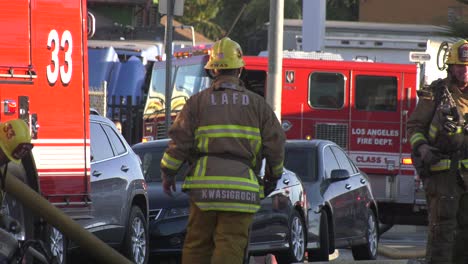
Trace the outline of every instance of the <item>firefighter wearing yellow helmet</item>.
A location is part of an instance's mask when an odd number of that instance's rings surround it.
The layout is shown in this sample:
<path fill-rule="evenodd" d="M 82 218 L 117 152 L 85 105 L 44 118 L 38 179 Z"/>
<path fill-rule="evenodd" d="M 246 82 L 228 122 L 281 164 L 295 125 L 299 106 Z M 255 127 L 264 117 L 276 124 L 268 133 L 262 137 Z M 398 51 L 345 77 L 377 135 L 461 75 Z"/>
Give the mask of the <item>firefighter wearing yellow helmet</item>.
<path fill-rule="evenodd" d="M 239 69 L 244 67 L 245 65 L 244 61 L 242 57 L 243 56 L 241 48 L 239 44 L 231 39 L 226 37 L 215 43 L 212 48 L 210 52 L 209 60 L 205 66 L 205 69 L 211 70 L 232 69 Z"/>
<path fill-rule="evenodd" d="M 426 262 L 431 264 L 446 263 L 468 263 L 468 252 L 465 247 L 468 243 L 468 105 L 468 41 L 463 39 L 452 44 L 446 62 L 447 66 L 447 78 L 434 81 L 431 85 L 418 92 L 419 100 L 415 110 L 409 118 L 407 128 L 413 152 L 412 154 L 414 166 L 423 182 L 428 210 L 428 221 L 429 225 L 426 253 Z"/>
<path fill-rule="evenodd" d="M 264 98 L 245 88 L 239 77 L 244 64 L 241 47 L 234 41 L 228 38 L 224 38 L 214 43 L 205 69 L 213 72 L 214 80 L 211 87 L 189 98 L 169 131 L 170 143 L 161 161 L 163 189 L 170 196 L 175 190 L 175 175 L 181 168 L 183 163 L 187 161 L 190 165 L 182 188 L 190 195 L 190 212 L 181 263 L 242 263 L 247 245 L 249 229 L 254 214 L 260 207 L 260 200 L 264 194 L 257 178 L 264 157 L 271 172 L 268 179 L 275 184 L 283 172 L 283 166 L 285 135 L 273 111 Z"/>
<path fill-rule="evenodd" d="M 1 148 L 3 158 L 1 162 L 3 164 L 9 161 L 14 161 L 12 162 L 18 163 L 32 147 L 30 134 L 28 125 L 22 119 L 16 119 L 1 123 L 0 124 L 0 150 Z"/>

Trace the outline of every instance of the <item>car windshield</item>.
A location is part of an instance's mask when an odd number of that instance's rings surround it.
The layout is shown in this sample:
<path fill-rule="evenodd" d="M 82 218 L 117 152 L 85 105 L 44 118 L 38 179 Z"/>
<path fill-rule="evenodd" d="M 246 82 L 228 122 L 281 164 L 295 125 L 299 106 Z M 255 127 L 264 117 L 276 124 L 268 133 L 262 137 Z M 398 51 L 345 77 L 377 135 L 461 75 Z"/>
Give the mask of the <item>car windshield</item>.
<path fill-rule="evenodd" d="M 146 148 L 134 149 L 134 151 L 140 158 L 142 162 L 143 172 L 146 182 L 161 182 L 160 163 L 166 147 L 155 147 L 153 148 Z M 185 177 L 185 173 L 187 169 L 186 164 L 184 164 L 177 174 L 176 179 L 179 180 L 183 180 Z"/>
<path fill-rule="evenodd" d="M 300 179 L 304 181 L 313 182 L 317 180 L 317 151 L 316 147 L 308 148 L 304 148 L 292 145 L 286 145 L 285 150 L 285 154 L 284 167 L 294 172 L 298 175 Z"/>

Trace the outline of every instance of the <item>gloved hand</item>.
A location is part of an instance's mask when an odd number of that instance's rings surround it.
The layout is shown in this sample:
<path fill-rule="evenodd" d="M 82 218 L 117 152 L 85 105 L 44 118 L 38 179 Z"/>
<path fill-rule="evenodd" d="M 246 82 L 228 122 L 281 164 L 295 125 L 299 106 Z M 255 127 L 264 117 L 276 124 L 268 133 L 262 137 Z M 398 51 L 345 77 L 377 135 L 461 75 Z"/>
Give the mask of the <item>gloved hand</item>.
<path fill-rule="evenodd" d="M 434 147 L 427 144 L 423 144 L 418 147 L 417 151 L 421 159 L 425 166 L 428 166 L 433 164 L 436 163 L 441 160 L 441 156 L 440 151 L 439 149 Z"/>
<path fill-rule="evenodd" d="M 175 176 L 173 176 L 165 175 L 167 174 L 163 171 L 161 171 L 161 175 L 162 181 L 163 191 L 168 195 L 172 197 L 174 195 L 171 193 L 176 191 L 176 185 Z"/>

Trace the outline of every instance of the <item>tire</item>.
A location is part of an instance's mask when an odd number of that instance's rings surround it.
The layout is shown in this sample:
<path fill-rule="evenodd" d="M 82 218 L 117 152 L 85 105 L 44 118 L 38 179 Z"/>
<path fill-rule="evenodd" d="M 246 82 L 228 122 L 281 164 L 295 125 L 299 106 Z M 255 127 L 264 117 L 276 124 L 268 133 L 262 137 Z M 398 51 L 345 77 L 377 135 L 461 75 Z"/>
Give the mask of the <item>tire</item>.
<path fill-rule="evenodd" d="M 135 264 L 145 264 L 148 262 L 149 254 L 149 244 L 148 227 L 145 216 L 139 207 L 134 205 L 131 209 L 127 226 L 123 247 L 124 255 Z"/>
<path fill-rule="evenodd" d="M 326 211 L 322 210 L 320 218 L 320 225 L 319 236 L 320 248 L 311 250 L 308 251 L 308 260 L 311 261 L 329 261 L 330 247 L 329 227 L 328 226 L 328 216 Z"/>
<path fill-rule="evenodd" d="M 3 203 L 0 203 L 0 213 L 11 217 L 17 221 L 21 228 L 19 232 L 13 233 L 16 239 L 21 242 L 33 239 L 37 239 L 41 235 L 39 225 L 40 219 L 30 210 L 9 193 L 4 193 L 4 199 Z M 16 164 L 11 161 L 8 165 L 7 172 L 8 176 L 15 176 L 35 191 L 38 192 L 38 185 L 37 178 L 28 174 L 25 167 L 25 163 Z M 33 261 L 33 257 L 27 254 L 25 258 L 27 263 L 31 263 Z M 0 167 L 2 174 L 4 171 L 4 166 Z"/>
<path fill-rule="evenodd" d="M 277 254 L 278 263 L 291 263 L 302 262 L 304 261 L 306 245 L 306 232 L 304 222 L 302 218 L 296 210 L 294 210 L 292 215 L 290 219 L 289 226 L 288 242 L 289 246 L 287 252 L 283 253 Z"/>
<path fill-rule="evenodd" d="M 64 264 L 68 263 L 68 241 L 64 235 L 57 229 L 51 226 L 47 226 L 47 236 L 45 240 L 46 242 L 46 247 L 49 253 L 52 258 L 54 264 Z"/>
<path fill-rule="evenodd" d="M 362 245 L 352 246 L 352 253 L 355 260 L 374 260 L 377 258 L 378 238 L 378 223 L 375 215 L 372 210 L 368 209 L 368 217 L 366 235 L 366 243 Z"/>

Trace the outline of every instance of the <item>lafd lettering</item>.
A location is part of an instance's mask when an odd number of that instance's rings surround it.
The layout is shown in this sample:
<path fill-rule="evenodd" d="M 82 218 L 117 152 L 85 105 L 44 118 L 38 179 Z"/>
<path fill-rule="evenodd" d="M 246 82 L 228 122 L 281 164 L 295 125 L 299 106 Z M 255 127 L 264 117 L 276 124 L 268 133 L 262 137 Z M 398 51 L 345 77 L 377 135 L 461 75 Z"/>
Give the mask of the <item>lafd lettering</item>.
<path fill-rule="evenodd" d="M 250 101 L 250 99 L 248 95 L 244 94 L 234 93 L 231 94 L 224 92 L 220 93 L 212 93 L 211 96 L 211 105 L 249 105 Z"/>

